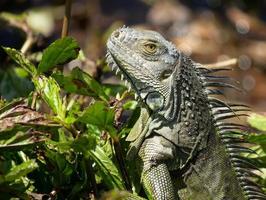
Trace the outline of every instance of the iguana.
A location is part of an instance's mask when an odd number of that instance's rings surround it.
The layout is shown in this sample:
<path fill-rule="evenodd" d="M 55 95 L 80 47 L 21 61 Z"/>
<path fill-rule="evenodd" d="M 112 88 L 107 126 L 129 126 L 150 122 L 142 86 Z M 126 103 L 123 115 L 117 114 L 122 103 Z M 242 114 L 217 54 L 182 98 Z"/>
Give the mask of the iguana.
<path fill-rule="evenodd" d="M 126 27 L 122 27 L 112 33 L 107 43 L 107 61 L 113 69 L 120 72 L 122 77 L 135 92 L 141 105 L 141 112 L 140 117 L 132 129 L 127 139 L 130 143 L 130 148 L 127 155 L 129 159 L 138 159 L 141 172 L 141 181 L 147 194 L 152 194 L 151 199 L 160 200 L 188 199 L 195 200 L 245 200 L 266 199 L 265 193 L 251 180 L 255 173 L 256 168 L 248 159 L 241 156 L 242 153 L 254 153 L 252 150 L 242 145 L 245 132 L 241 131 L 242 125 L 232 122 L 232 119 L 243 114 L 248 109 L 244 105 L 228 104 L 216 97 L 223 93 L 216 87 L 235 87 L 222 81 L 227 78 L 211 74 L 227 68 L 215 69 L 209 69 L 200 64 L 193 61 L 155 31 L 141 30 Z M 186 187 L 186 192 L 182 192 L 182 187 Z"/>

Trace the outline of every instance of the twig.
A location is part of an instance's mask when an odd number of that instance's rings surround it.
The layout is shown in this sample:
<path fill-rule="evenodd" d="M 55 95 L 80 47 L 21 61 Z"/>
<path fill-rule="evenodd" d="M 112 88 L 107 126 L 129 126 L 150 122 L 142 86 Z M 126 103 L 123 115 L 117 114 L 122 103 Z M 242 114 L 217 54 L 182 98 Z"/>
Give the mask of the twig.
<path fill-rule="evenodd" d="M 237 64 L 238 62 L 239 61 L 235 58 L 231 59 L 215 63 L 205 65 L 206 67 L 213 68 L 219 68 L 233 66 Z"/>
<path fill-rule="evenodd" d="M 128 174 L 127 171 L 125 163 L 123 156 L 122 148 L 120 142 L 118 138 L 114 138 L 116 139 L 113 139 L 113 144 L 115 152 L 115 155 L 118 162 L 122 177 L 125 183 L 125 186 L 128 191 L 132 191 L 131 188 L 130 179 Z"/>
<path fill-rule="evenodd" d="M 26 33 L 26 39 L 20 50 L 24 54 L 30 49 L 33 44 L 37 39 L 36 36 L 31 29 L 25 20 L 19 20 L 11 18 L 5 17 L 1 17 L 5 20 L 12 26 L 20 29 L 24 32 Z"/>
<path fill-rule="evenodd" d="M 36 102 L 38 94 L 37 92 L 33 92 L 32 98 L 31 109 L 34 109 L 35 111 L 36 107 Z"/>
<path fill-rule="evenodd" d="M 68 35 L 70 22 L 71 16 L 71 12 L 72 0 L 66 0 L 65 5 L 65 13 L 63 21 L 63 25 L 62 29 L 61 38 L 66 37 Z"/>
<path fill-rule="evenodd" d="M 92 192 L 95 197 L 99 197 L 98 189 L 97 188 L 97 184 L 96 182 L 94 168 L 93 170 L 92 163 L 93 163 L 91 159 L 85 160 L 84 158 L 84 161 L 86 166 L 89 182 L 90 180 L 91 185 L 92 189 L 91 187 Z"/>
<path fill-rule="evenodd" d="M 126 189 L 129 191 L 131 191 L 131 184 L 129 176 L 127 171 L 125 162 L 123 154 L 123 150 L 121 146 L 119 136 L 118 138 L 117 136 L 112 138 L 112 141 L 115 153 L 116 159 L 118 163 L 122 178 L 124 180 Z M 116 108 L 115 113 L 115 126 L 118 130 L 121 123 L 119 122 L 122 115 L 123 110 L 122 107 L 122 101 L 126 98 L 126 94 L 124 93 L 125 96 L 119 100 L 114 100 L 114 102 L 110 102 L 110 104 L 114 103 L 114 107 Z"/>
<path fill-rule="evenodd" d="M 27 36 L 26 40 L 20 50 L 21 50 L 21 53 L 24 54 L 29 50 L 35 41 L 36 40 L 33 36 L 33 34 L 31 30 L 30 29 L 27 33 L 26 31 Z"/>

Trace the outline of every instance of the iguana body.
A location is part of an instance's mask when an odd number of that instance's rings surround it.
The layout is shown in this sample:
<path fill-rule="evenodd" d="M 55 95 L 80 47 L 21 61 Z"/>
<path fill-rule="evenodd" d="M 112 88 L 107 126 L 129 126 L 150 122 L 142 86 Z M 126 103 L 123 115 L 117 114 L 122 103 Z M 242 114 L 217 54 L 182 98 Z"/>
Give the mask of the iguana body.
<path fill-rule="evenodd" d="M 132 143 L 127 156 L 131 159 L 136 158 L 140 161 L 141 180 L 148 194 L 152 194 L 152 198 L 158 200 L 185 199 L 200 200 L 223 200 L 266 199 L 262 191 L 249 179 L 252 174 L 253 166 L 238 154 L 252 151 L 238 144 L 242 142 L 241 135 L 237 130 L 242 126 L 224 121 L 224 119 L 235 117 L 238 111 L 246 111 L 245 107 L 234 105 L 230 108 L 223 102 L 210 95 L 220 94 L 219 90 L 211 88 L 215 86 L 232 86 L 221 82 L 221 78 L 210 75 L 210 73 L 218 70 L 210 70 L 194 62 L 175 48 L 172 44 L 164 39 L 159 33 L 151 31 L 141 31 L 129 28 L 121 28 L 113 33 L 109 39 L 107 45 L 108 49 L 107 60 L 112 67 L 120 71 L 138 96 L 142 107 L 140 117 L 127 138 Z M 186 192 L 181 192 L 182 187 L 186 187 Z"/>

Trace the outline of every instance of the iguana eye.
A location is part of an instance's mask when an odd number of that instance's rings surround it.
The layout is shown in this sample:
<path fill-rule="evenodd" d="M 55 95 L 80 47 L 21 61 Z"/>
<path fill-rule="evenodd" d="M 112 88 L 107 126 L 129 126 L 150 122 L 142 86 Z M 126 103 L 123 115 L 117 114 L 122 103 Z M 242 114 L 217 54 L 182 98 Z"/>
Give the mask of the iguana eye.
<path fill-rule="evenodd" d="M 166 69 L 168 70 L 163 71 L 160 77 L 160 80 L 162 80 L 166 79 L 171 76 L 171 75 L 173 71 L 170 69 Z"/>
<path fill-rule="evenodd" d="M 157 45 L 153 43 L 147 43 L 145 44 L 144 45 L 144 49 L 147 53 L 151 54 L 155 53 L 157 49 Z"/>

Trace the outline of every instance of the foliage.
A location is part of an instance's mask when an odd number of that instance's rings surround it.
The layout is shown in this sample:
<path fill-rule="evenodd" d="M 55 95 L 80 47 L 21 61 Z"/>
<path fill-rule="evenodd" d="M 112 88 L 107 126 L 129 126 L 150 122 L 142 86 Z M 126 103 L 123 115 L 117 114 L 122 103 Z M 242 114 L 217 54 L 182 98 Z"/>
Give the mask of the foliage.
<path fill-rule="evenodd" d="M 266 115 L 262 115 L 253 113 L 248 119 L 248 123 L 252 126 L 251 127 L 255 128 L 254 133 L 250 134 L 247 136 L 247 140 L 252 143 L 256 145 L 251 148 L 256 151 L 257 155 L 247 155 L 253 162 L 261 171 L 260 176 L 261 176 L 260 180 L 258 180 L 264 188 L 265 191 L 266 189 L 266 175 L 265 177 L 266 171 Z"/>
<path fill-rule="evenodd" d="M 126 162 L 124 158 L 127 147 L 124 137 L 128 131 L 128 127 L 115 128 L 116 120 L 116 111 L 123 108 L 124 97 L 113 101 L 109 90 L 121 90 L 121 86 L 110 86 L 98 83 L 93 77 L 76 66 L 69 74 L 65 74 L 57 67 L 78 58 L 79 52 L 79 46 L 73 38 L 66 37 L 56 41 L 43 51 L 42 58 L 37 66 L 17 50 L 7 47 L 2 47 L 5 51 L 21 68 L 26 74 L 25 79 L 29 76 L 32 87 L 28 96 L 24 98 L 15 99 L 11 101 L 1 100 L 0 105 L 0 184 L 1 198 L 8 199 L 15 197 L 22 199 L 40 199 L 48 197 L 54 199 L 83 199 L 99 197 L 100 191 L 107 191 L 113 189 L 125 190 L 129 187 L 122 176 L 122 170 L 127 171 L 127 169 L 123 169 L 118 161 L 118 155 L 122 156 L 122 162 Z M 135 110 L 136 103 L 129 101 L 124 109 Z M 119 144 L 120 148 L 114 148 L 114 144 Z M 133 166 L 128 163 L 122 166 Z"/>

